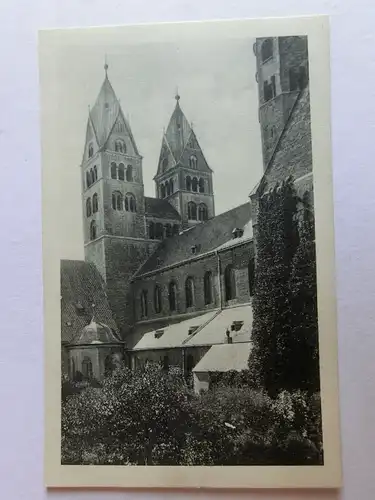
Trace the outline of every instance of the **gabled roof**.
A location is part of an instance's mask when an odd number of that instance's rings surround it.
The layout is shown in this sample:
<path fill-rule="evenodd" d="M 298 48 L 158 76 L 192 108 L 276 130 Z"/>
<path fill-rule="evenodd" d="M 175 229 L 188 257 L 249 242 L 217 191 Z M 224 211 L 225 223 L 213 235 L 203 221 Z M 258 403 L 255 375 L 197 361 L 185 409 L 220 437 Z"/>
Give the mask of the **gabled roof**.
<path fill-rule="evenodd" d="M 149 197 L 145 197 L 145 216 L 164 219 L 172 219 L 179 220 L 181 219 L 180 215 L 177 211 L 167 200 L 163 199 L 153 198 Z"/>
<path fill-rule="evenodd" d="M 216 249 L 228 241 L 232 240 L 232 232 L 235 227 L 244 228 L 251 218 L 251 207 L 249 202 L 246 203 L 195 226 L 178 235 L 163 240 L 155 251 L 141 267 L 135 275 L 135 277 L 153 271 L 159 267 L 159 269 L 179 262 L 185 260 L 194 256 L 191 249 L 194 246 L 199 249 L 197 255 L 212 251 Z"/>
<path fill-rule="evenodd" d="M 69 342 L 78 335 L 79 335 L 83 328 L 90 323 L 95 310 L 95 320 L 106 325 L 118 335 L 118 330 L 112 314 L 105 290 L 105 284 L 100 274 L 93 263 L 76 260 L 61 260 L 60 267 L 61 297 L 61 342 Z"/>

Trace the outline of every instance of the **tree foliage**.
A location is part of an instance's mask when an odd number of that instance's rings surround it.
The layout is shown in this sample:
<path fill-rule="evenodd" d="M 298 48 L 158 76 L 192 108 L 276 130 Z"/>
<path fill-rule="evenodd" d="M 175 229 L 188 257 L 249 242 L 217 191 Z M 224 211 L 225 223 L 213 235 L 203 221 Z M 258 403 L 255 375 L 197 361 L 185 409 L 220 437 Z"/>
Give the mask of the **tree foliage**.
<path fill-rule="evenodd" d="M 158 366 L 150 364 L 144 369 L 133 372 L 126 369 L 117 369 L 111 377 L 106 379 L 102 387 L 82 387 L 80 393 L 71 392 L 62 402 L 62 464 L 165 465 L 220 465 L 281 464 L 285 462 L 297 464 L 320 463 L 321 458 L 318 451 L 321 440 L 320 429 L 307 417 L 310 401 L 303 396 L 288 395 L 273 401 L 266 393 L 243 385 L 231 386 L 220 384 L 213 390 L 198 396 L 188 388 L 180 371 L 172 368 L 167 373 Z M 304 412 L 299 411 L 298 407 L 304 407 Z M 293 444 L 294 452 L 289 450 Z"/>
<path fill-rule="evenodd" d="M 249 368 L 256 382 L 270 393 L 274 394 L 286 387 L 286 366 L 291 355 L 290 351 L 291 347 L 289 340 L 291 325 L 291 298 L 289 292 L 289 281 L 291 273 L 292 262 L 298 243 L 298 237 L 297 224 L 295 218 L 297 200 L 295 196 L 292 179 L 287 180 L 259 199 L 257 246 L 255 281 L 255 289 L 253 301 L 253 324 L 252 337 L 253 347 L 249 360 Z"/>
<path fill-rule="evenodd" d="M 249 358 L 249 368 L 253 378 L 273 396 L 284 390 L 319 390 L 318 337 L 316 298 L 316 284 L 314 222 L 306 209 L 302 222 L 298 225 L 297 212 L 297 200 L 292 177 L 259 198 L 255 292 L 253 302 L 253 330 L 252 334 L 253 348 Z"/>

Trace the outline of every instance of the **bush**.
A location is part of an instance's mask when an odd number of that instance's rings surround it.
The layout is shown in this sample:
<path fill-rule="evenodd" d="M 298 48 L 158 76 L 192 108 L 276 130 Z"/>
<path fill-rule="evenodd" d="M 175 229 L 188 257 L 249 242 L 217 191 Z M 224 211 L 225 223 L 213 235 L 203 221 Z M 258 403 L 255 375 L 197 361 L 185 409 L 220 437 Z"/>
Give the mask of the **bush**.
<path fill-rule="evenodd" d="M 283 392 L 274 400 L 264 392 L 244 385 L 241 377 L 238 385 L 227 386 L 222 382 L 214 389 L 197 397 L 187 385 L 181 372 L 173 368 L 167 373 L 158 366 L 148 365 L 144 370 L 135 372 L 125 369 L 119 369 L 99 387 L 86 387 L 79 393 L 68 395 L 62 405 L 62 463 L 66 464 L 161 465 L 240 465 L 321 463 L 320 400 L 318 394 L 312 398 L 301 392 L 291 393 Z"/>

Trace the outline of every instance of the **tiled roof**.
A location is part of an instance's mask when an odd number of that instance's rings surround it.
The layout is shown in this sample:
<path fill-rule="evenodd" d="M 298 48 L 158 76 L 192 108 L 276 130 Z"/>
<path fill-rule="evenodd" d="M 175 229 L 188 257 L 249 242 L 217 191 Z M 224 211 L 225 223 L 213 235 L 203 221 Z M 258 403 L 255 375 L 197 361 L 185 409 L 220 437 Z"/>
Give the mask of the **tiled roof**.
<path fill-rule="evenodd" d="M 83 328 L 89 324 L 95 311 L 95 317 L 96 321 L 103 323 L 118 334 L 118 330 L 112 314 L 106 294 L 104 283 L 94 264 L 76 260 L 61 260 L 60 268 L 61 290 L 61 338 L 62 342 L 69 342 L 81 332 Z"/>
<path fill-rule="evenodd" d="M 199 248 L 197 255 L 212 251 L 232 240 L 232 232 L 235 227 L 244 228 L 251 218 L 251 211 L 250 202 L 246 203 L 219 215 L 203 223 L 199 223 L 194 227 L 180 234 L 162 241 L 157 249 L 141 267 L 138 271 L 135 276 L 139 276 L 145 273 L 150 272 L 156 269 L 157 264 L 161 267 L 172 265 L 189 258 L 193 256 L 191 250 L 192 246 Z"/>
<path fill-rule="evenodd" d="M 166 219 L 172 219 L 179 220 L 181 219 L 180 215 L 177 211 L 167 200 L 163 199 L 153 198 L 149 197 L 145 197 L 145 215 L 151 217 Z"/>
<path fill-rule="evenodd" d="M 248 360 L 250 352 L 251 346 L 250 342 L 242 344 L 229 344 L 213 345 L 193 369 L 193 372 L 225 372 L 233 370 L 240 371 L 248 368 Z"/>

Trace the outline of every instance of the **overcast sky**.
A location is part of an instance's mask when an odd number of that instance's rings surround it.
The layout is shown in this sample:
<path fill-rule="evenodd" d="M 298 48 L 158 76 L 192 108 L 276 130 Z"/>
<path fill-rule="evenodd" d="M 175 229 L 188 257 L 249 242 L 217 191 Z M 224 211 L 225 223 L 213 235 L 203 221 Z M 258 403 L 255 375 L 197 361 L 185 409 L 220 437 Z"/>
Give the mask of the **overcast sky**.
<path fill-rule="evenodd" d="M 93 106 L 104 78 L 104 59 L 106 54 L 109 67 L 108 75 L 125 114 L 129 120 L 136 143 L 143 158 L 143 172 L 145 195 L 154 196 L 155 190 L 152 178 L 156 172 L 160 149 L 163 127 L 167 127 L 170 116 L 174 109 L 176 86 L 181 97 L 180 104 L 188 120 L 192 122 L 199 141 L 209 165 L 214 171 L 214 189 L 216 213 L 221 213 L 247 201 L 249 192 L 258 181 L 262 171 L 260 132 L 258 118 L 258 103 L 255 58 L 253 52 L 253 39 L 227 39 L 222 42 L 198 42 L 138 44 L 111 44 L 110 40 L 100 46 L 94 37 L 92 43 L 65 46 L 54 53 L 54 79 L 56 88 L 50 90 L 55 96 L 56 103 L 53 127 L 61 148 L 56 156 L 56 166 L 59 170 L 61 193 L 69 193 L 69 203 L 65 203 L 60 223 L 64 234 L 69 234 L 69 242 L 64 250 L 63 258 L 83 258 L 81 193 L 79 167 L 82 158 L 89 105 Z"/>

